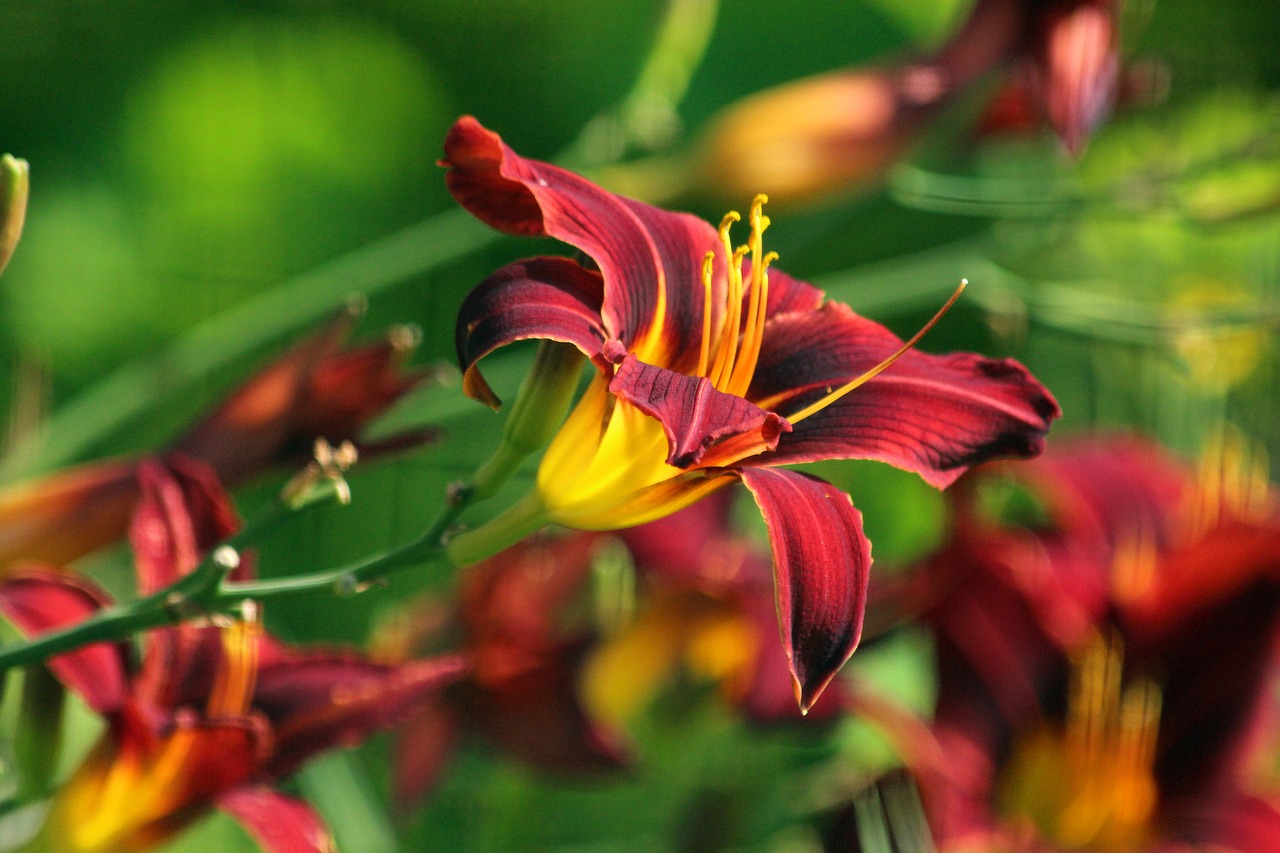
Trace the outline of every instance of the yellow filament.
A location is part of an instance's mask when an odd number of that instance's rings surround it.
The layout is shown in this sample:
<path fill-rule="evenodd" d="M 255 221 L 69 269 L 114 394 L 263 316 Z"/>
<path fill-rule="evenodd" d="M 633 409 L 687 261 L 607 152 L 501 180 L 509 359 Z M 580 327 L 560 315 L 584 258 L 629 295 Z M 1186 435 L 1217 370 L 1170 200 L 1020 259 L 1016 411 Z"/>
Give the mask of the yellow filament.
<path fill-rule="evenodd" d="M 1056 846 L 1066 850 L 1125 851 L 1142 848 L 1151 831 L 1151 820 L 1155 805 L 1156 787 L 1152 772 L 1160 715 L 1160 692 L 1153 682 L 1143 677 L 1125 686 L 1123 678 L 1123 646 L 1115 633 L 1094 638 L 1074 664 L 1065 727 L 1057 731 L 1042 725 L 1018 742 L 1002 785 L 1006 811 L 1029 817 Z"/>
<path fill-rule="evenodd" d="M 724 322 L 721 329 L 719 351 L 716 363 L 708 377 L 718 390 L 724 390 L 734 367 L 741 317 L 741 310 L 744 287 L 741 272 L 742 261 L 748 249 L 744 246 L 734 250 L 730 258 L 727 276 L 727 302 Z"/>
<path fill-rule="evenodd" d="M 880 374 L 916 345 L 919 341 L 955 303 L 967 285 L 967 280 L 962 279 L 954 293 L 926 324 L 894 353 L 858 377 L 796 413 L 787 416 L 788 421 L 794 424 L 822 410 Z M 771 401 L 762 401 L 758 404 L 767 409 Z"/>
<path fill-rule="evenodd" d="M 1118 600 L 1131 601 L 1148 591 L 1155 579 L 1157 571 L 1158 552 L 1155 532 L 1147 525 L 1138 525 L 1133 533 L 1120 539 L 1117 543 L 1112 560 L 1111 573 L 1112 587 Z"/>
<path fill-rule="evenodd" d="M 1267 514 L 1270 504 L 1269 459 L 1264 447 L 1259 442 L 1251 442 L 1230 424 L 1224 424 L 1206 443 L 1199 462 L 1198 488 L 1193 496 L 1191 538 L 1202 536 L 1221 522 L 1225 512 L 1247 519 L 1254 519 Z"/>
<path fill-rule="evenodd" d="M 695 375 L 700 376 L 705 376 L 709 365 L 712 318 L 713 308 L 712 304 L 714 265 L 715 255 L 714 251 L 709 251 L 704 258 L 702 269 L 702 281 L 704 289 L 704 304 L 703 327 L 700 355 L 697 369 Z"/>
<path fill-rule="evenodd" d="M 754 199 L 750 214 L 751 232 L 749 239 L 749 246 L 752 257 L 751 296 L 747 320 L 743 334 L 738 362 L 728 383 L 727 392 L 739 396 L 745 396 L 755 371 L 763 336 L 763 328 L 767 305 L 768 281 L 767 268 L 777 257 L 776 253 L 763 254 L 763 234 L 770 224 L 770 219 L 762 213 L 763 206 L 768 200 L 766 195 L 760 194 Z"/>
<path fill-rule="evenodd" d="M 256 682 L 260 625 L 253 616 L 222 629 L 223 654 L 206 707 L 207 716 L 214 718 L 242 715 L 248 709 Z"/>

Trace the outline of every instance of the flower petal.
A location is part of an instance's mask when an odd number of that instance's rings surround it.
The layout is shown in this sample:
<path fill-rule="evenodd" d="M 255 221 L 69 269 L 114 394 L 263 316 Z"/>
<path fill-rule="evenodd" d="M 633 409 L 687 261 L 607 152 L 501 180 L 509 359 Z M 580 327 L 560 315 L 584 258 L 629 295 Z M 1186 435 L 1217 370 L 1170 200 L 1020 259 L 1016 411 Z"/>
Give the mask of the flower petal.
<path fill-rule="evenodd" d="M 268 777 L 277 778 L 286 775 L 314 754 L 337 745 L 351 743 L 398 721 L 408 709 L 464 676 L 468 663 L 458 654 L 394 666 L 375 663 L 354 655 L 293 652 L 264 639 L 253 706 L 270 720 L 277 746 L 265 771 Z"/>
<path fill-rule="evenodd" d="M 356 441 L 363 427 L 426 377 L 426 372 L 407 372 L 400 369 L 413 344 L 406 335 L 394 331 L 379 342 L 346 349 L 342 347 L 355 321 L 352 315 L 345 311 L 316 334 L 303 340 L 241 384 L 226 400 L 172 444 L 172 449 L 208 463 L 223 482 L 235 484 L 272 466 L 306 462 L 311 456 L 314 439 L 324 437 L 335 446 L 346 440 Z M 387 439 L 398 447 L 431 436 L 429 430 L 414 434 Z"/>
<path fill-rule="evenodd" d="M 716 287 L 723 287 L 725 259 L 715 229 L 696 217 L 662 210 L 608 193 L 585 179 L 554 166 L 519 156 L 504 144 L 500 137 L 467 115 L 454 124 L 446 140 L 444 164 L 451 168 L 445 180 L 458 202 L 487 224 L 511 234 L 554 237 L 586 253 L 599 266 L 605 286 L 602 315 L 608 335 L 651 362 L 686 370 L 696 362 L 702 335 L 705 294 L 701 282 L 701 263 L 709 250 L 717 255 Z M 715 306 L 724 300 L 720 291 L 710 301 Z"/>
<path fill-rule="evenodd" d="M 771 266 L 768 270 L 769 287 L 766 316 L 772 317 L 786 313 L 815 311 L 826 301 L 824 292 L 804 281 L 797 279 L 775 267 Z M 750 259 L 744 262 L 743 276 L 746 280 L 750 275 Z M 749 298 L 749 294 L 745 294 L 744 300 Z"/>
<path fill-rule="evenodd" d="M 623 767 L 628 763 L 626 749 L 619 734 L 591 718 L 579 697 L 580 659 L 584 651 L 583 644 L 565 646 L 536 665 L 481 683 L 467 684 L 458 696 L 464 719 L 504 753 L 534 768 L 557 773 L 603 773 Z"/>
<path fill-rule="evenodd" d="M 55 472 L 31 481 L 10 486 L 0 492 L 0 569 L 25 560 L 64 565 L 120 538 L 126 528 L 138 493 L 132 458 L 99 461 Z"/>
<path fill-rule="evenodd" d="M 111 604 L 109 596 L 90 582 L 50 571 L 28 570 L 16 574 L 0 585 L 0 611 L 25 635 L 32 636 L 81 622 Z M 63 683 L 82 697 L 91 708 L 101 714 L 111 714 L 121 707 L 128 691 L 129 647 L 125 642 L 103 643 L 89 645 L 51 658 L 47 665 Z"/>
<path fill-rule="evenodd" d="M 861 631 L 871 557 L 870 544 L 862 532 L 861 514 L 853 507 L 847 495 L 824 481 L 790 470 L 744 469 L 739 473 L 764 514 L 774 555 L 775 589 L 779 622 L 802 710 L 808 710 L 857 646 Z"/>
<path fill-rule="evenodd" d="M 459 312 L 455 336 L 459 366 L 464 370 L 463 391 L 473 398 L 497 408 L 499 401 L 476 368 L 476 363 L 491 352 L 512 342 L 531 338 L 548 339 L 572 344 L 588 356 L 598 360 L 606 335 L 600 315 L 603 296 L 603 285 L 599 273 L 587 270 L 569 259 L 543 257 L 514 263 L 496 272 L 475 288 L 465 299 Z"/>
<path fill-rule="evenodd" d="M 668 464 L 680 468 L 688 468 L 698 464 L 712 444 L 726 438 L 750 435 L 759 452 L 776 448 L 781 434 L 791 429 L 784 419 L 771 412 L 766 412 L 745 399 L 719 391 L 706 378 L 688 376 L 642 362 L 632 354 L 623 358 L 609 387 L 610 392 L 662 423 L 669 445 Z"/>
<path fill-rule="evenodd" d="M 881 374 L 815 414 L 792 424 L 794 430 L 779 441 L 776 452 L 750 464 L 782 464 L 837 458 L 873 458 L 917 473 L 935 487 L 946 487 L 970 466 L 993 456 L 1029 457 L 1040 453 L 1049 424 L 1062 413 L 1052 395 L 1019 364 L 1011 359 L 995 360 L 968 353 L 935 356 L 911 350 Z M 859 316 L 839 303 L 828 303 L 816 312 L 783 314 L 766 326 L 760 359 L 748 398 L 786 417 L 878 365 L 903 343 L 883 326 Z"/>
<path fill-rule="evenodd" d="M 265 787 L 235 789 L 219 799 L 219 806 L 239 822 L 267 853 L 336 853 L 337 847 L 323 821 L 308 804 Z"/>
<path fill-rule="evenodd" d="M 240 527 L 231 503 L 212 469 L 202 463 L 179 454 L 172 454 L 164 460 L 148 459 L 139 464 L 138 473 L 141 495 L 130 530 L 130 540 L 135 554 L 140 594 L 149 595 L 171 584 L 194 569 L 206 552 Z M 248 579 L 243 569 L 237 569 L 236 579 Z"/>
<path fill-rule="evenodd" d="M 1081 2 L 1046 3 L 1034 13 L 1035 45 L 1032 52 L 1033 76 L 1048 119 L 1071 155 L 1077 156 L 1082 152 L 1091 133 L 1109 114 L 1116 94 L 1118 73 L 1116 5 L 1112 0 L 1085 0 Z"/>
<path fill-rule="evenodd" d="M 1218 527 L 1193 545 L 1163 555 L 1160 565 L 1160 582 L 1126 608 L 1127 654 L 1162 676 L 1161 745 L 1155 764 L 1163 794 L 1201 801 L 1219 794 L 1248 772 L 1248 764 L 1265 748 L 1274 716 L 1272 694 L 1277 661 L 1280 657 L 1280 529 L 1274 524 L 1249 524 L 1237 522 Z"/>
<path fill-rule="evenodd" d="M 462 720 L 452 707 L 442 702 L 425 704 L 414 710 L 411 717 L 399 729 L 393 754 L 392 788 L 396 805 L 404 810 L 422 800 L 444 775 L 458 742 Z"/>

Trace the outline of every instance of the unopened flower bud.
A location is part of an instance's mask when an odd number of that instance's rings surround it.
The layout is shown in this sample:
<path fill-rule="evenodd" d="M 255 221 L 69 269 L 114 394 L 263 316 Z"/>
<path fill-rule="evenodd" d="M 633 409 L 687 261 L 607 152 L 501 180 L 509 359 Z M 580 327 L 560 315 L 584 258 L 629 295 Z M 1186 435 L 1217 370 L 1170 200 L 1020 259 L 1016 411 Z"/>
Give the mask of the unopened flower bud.
<path fill-rule="evenodd" d="M 29 167 L 26 161 L 7 154 L 0 156 L 0 274 L 4 271 L 22 232 L 26 211 L 29 188 Z"/>
<path fill-rule="evenodd" d="M 716 195 L 731 198 L 749 197 L 764 186 L 777 204 L 803 203 L 848 193 L 874 185 L 911 144 L 940 99 L 941 91 L 918 96 L 923 82 L 905 70 L 881 70 L 843 71 L 812 77 L 761 92 L 732 104 L 712 120 L 700 138 L 694 156 L 695 183 L 708 186 Z"/>

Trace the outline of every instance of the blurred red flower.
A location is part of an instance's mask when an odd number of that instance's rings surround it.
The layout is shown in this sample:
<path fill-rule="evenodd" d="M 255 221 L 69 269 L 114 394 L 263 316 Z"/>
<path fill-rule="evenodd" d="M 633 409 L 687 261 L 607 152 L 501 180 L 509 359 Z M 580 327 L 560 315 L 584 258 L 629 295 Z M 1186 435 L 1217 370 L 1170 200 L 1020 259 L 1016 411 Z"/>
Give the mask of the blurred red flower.
<path fill-rule="evenodd" d="M 221 625 L 195 621 L 147 632 L 141 665 L 136 667 L 129 642 L 98 643 L 52 658 L 48 664 L 58 678 L 106 720 L 107 729 L 86 760 L 55 795 L 38 838 L 47 848 L 70 853 L 148 849 L 158 845 L 216 806 L 239 820 L 267 850 L 279 853 L 334 850 L 326 829 L 307 805 L 268 787 L 321 750 L 355 741 L 400 719 L 406 708 L 458 678 L 466 667 L 456 655 L 388 667 L 351 654 L 292 650 L 267 636 L 254 618 Z M 200 463 L 143 461 L 139 467 L 140 498 L 130 531 L 142 594 L 154 594 L 193 569 L 209 548 L 235 530 L 235 516 L 212 471 Z M 79 622 L 111 603 L 105 593 L 88 582 L 56 570 L 27 569 L 0 583 L 0 609 L 24 634 L 33 635 Z M 232 576 L 246 580 L 251 570 L 244 562 Z"/>

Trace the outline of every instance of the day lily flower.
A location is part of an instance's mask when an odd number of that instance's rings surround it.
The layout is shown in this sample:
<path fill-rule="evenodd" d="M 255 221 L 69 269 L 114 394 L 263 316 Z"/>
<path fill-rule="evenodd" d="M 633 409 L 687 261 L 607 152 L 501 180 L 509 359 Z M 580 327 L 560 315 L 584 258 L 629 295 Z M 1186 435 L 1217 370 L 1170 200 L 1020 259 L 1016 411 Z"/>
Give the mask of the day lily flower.
<path fill-rule="evenodd" d="M 936 632 L 940 682 L 934 734 L 950 761 L 948 776 L 921 776 L 925 804 L 940 850 L 1117 851 L 1208 849 L 1260 853 L 1280 845 L 1280 803 L 1257 795 L 1251 780 L 1275 718 L 1272 691 L 1280 655 L 1280 528 L 1264 477 L 1254 471 L 1217 473 L 1199 480 L 1156 447 L 1130 440 L 1097 440 L 1064 447 L 1013 475 L 1044 509 L 1041 520 L 1022 524 L 984 517 L 975 503 L 964 507 L 954 536 L 920 576 L 934 602 L 928 617 Z M 979 492 L 993 480 L 976 477 L 969 485 Z"/>
<path fill-rule="evenodd" d="M 307 460 L 313 440 L 322 436 L 337 445 L 346 440 L 358 442 L 366 426 L 424 378 L 423 373 L 403 371 L 404 359 L 412 348 L 412 335 L 395 330 L 382 341 L 345 349 L 343 344 L 352 323 L 345 314 L 316 335 L 301 342 L 245 382 L 209 414 L 160 453 L 160 457 L 188 456 L 212 465 L 220 481 L 233 486 L 271 468 Z M 69 468 L 0 490 L 0 573 L 23 560 L 65 564 L 124 536 L 139 495 L 137 458 L 116 458 Z M 367 450 L 390 449 L 431 439 L 431 430 L 421 430 L 362 447 Z"/>
<path fill-rule="evenodd" d="M 422 601 L 396 616 L 374 639 L 378 659 L 396 662 L 425 651 L 443 638 L 472 662 L 466 675 L 447 690 L 420 703 L 401 730 L 395 772 L 397 797 L 405 804 L 424 797 L 445 770 L 460 738 L 471 735 L 527 766 L 552 774 L 596 774 L 624 767 L 626 760 L 620 737 L 595 721 L 580 700 L 578 684 L 583 660 L 597 637 L 589 620 L 570 618 L 573 610 L 585 597 L 600 536 L 578 533 L 556 538 L 530 538 L 465 571 L 453 612 L 446 612 L 442 602 Z"/>
<path fill-rule="evenodd" d="M 148 632 L 139 667 L 129 642 L 97 643 L 49 660 L 54 674 L 106 720 L 106 731 L 85 760 L 53 797 L 46 820 L 28 849 L 72 853 L 145 850 L 157 846 L 215 807 L 232 815 L 271 853 L 334 850 L 329 834 L 308 805 L 268 787 L 320 750 L 354 741 L 397 720 L 405 709 L 459 676 L 464 665 L 453 657 L 394 666 L 379 665 L 352 654 L 295 651 L 266 636 L 253 613 L 226 626 L 196 621 Z M 142 594 L 155 593 L 192 569 L 210 546 L 235 530 L 230 506 L 208 469 L 193 463 L 181 470 L 146 461 L 140 468 L 141 498 L 131 529 Z M 107 595 L 91 583 L 59 571 L 28 568 L 0 584 L 0 609 L 24 634 L 33 635 L 79 622 L 110 604 Z M 249 573 L 247 562 L 233 571 L 241 579 Z"/>
<path fill-rule="evenodd" d="M 763 249 L 763 195 L 751 206 L 749 242 L 735 249 L 731 241 L 732 213 L 717 229 L 692 216 L 665 211 L 608 193 L 569 171 L 516 155 L 498 136 L 467 116 L 456 123 L 446 141 L 447 184 L 462 205 L 491 226 L 514 234 L 552 236 L 586 253 L 592 264 L 545 256 L 508 265 L 480 284 L 463 303 L 456 330 L 466 393 L 495 407 L 499 402 L 475 366 L 481 357 L 517 340 L 539 338 L 570 344 L 593 361 L 596 375 L 548 448 L 537 473 L 536 489 L 502 518 L 452 539 L 448 552 L 459 565 L 491 552 L 499 531 L 511 541 L 549 522 L 588 531 L 625 528 L 662 518 L 729 484 L 744 482 L 765 515 L 773 548 L 780 624 L 801 708 L 808 708 L 857 645 L 871 554 L 858 514 L 845 494 L 817 478 L 777 466 L 834 458 L 872 458 L 912 470 L 937 487 L 947 486 L 969 466 L 990 456 L 1034 456 L 1059 409 L 1055 400 L 1019 363 L 968 354 L 928 356 L 813 288 L 773 268 Z"/>

